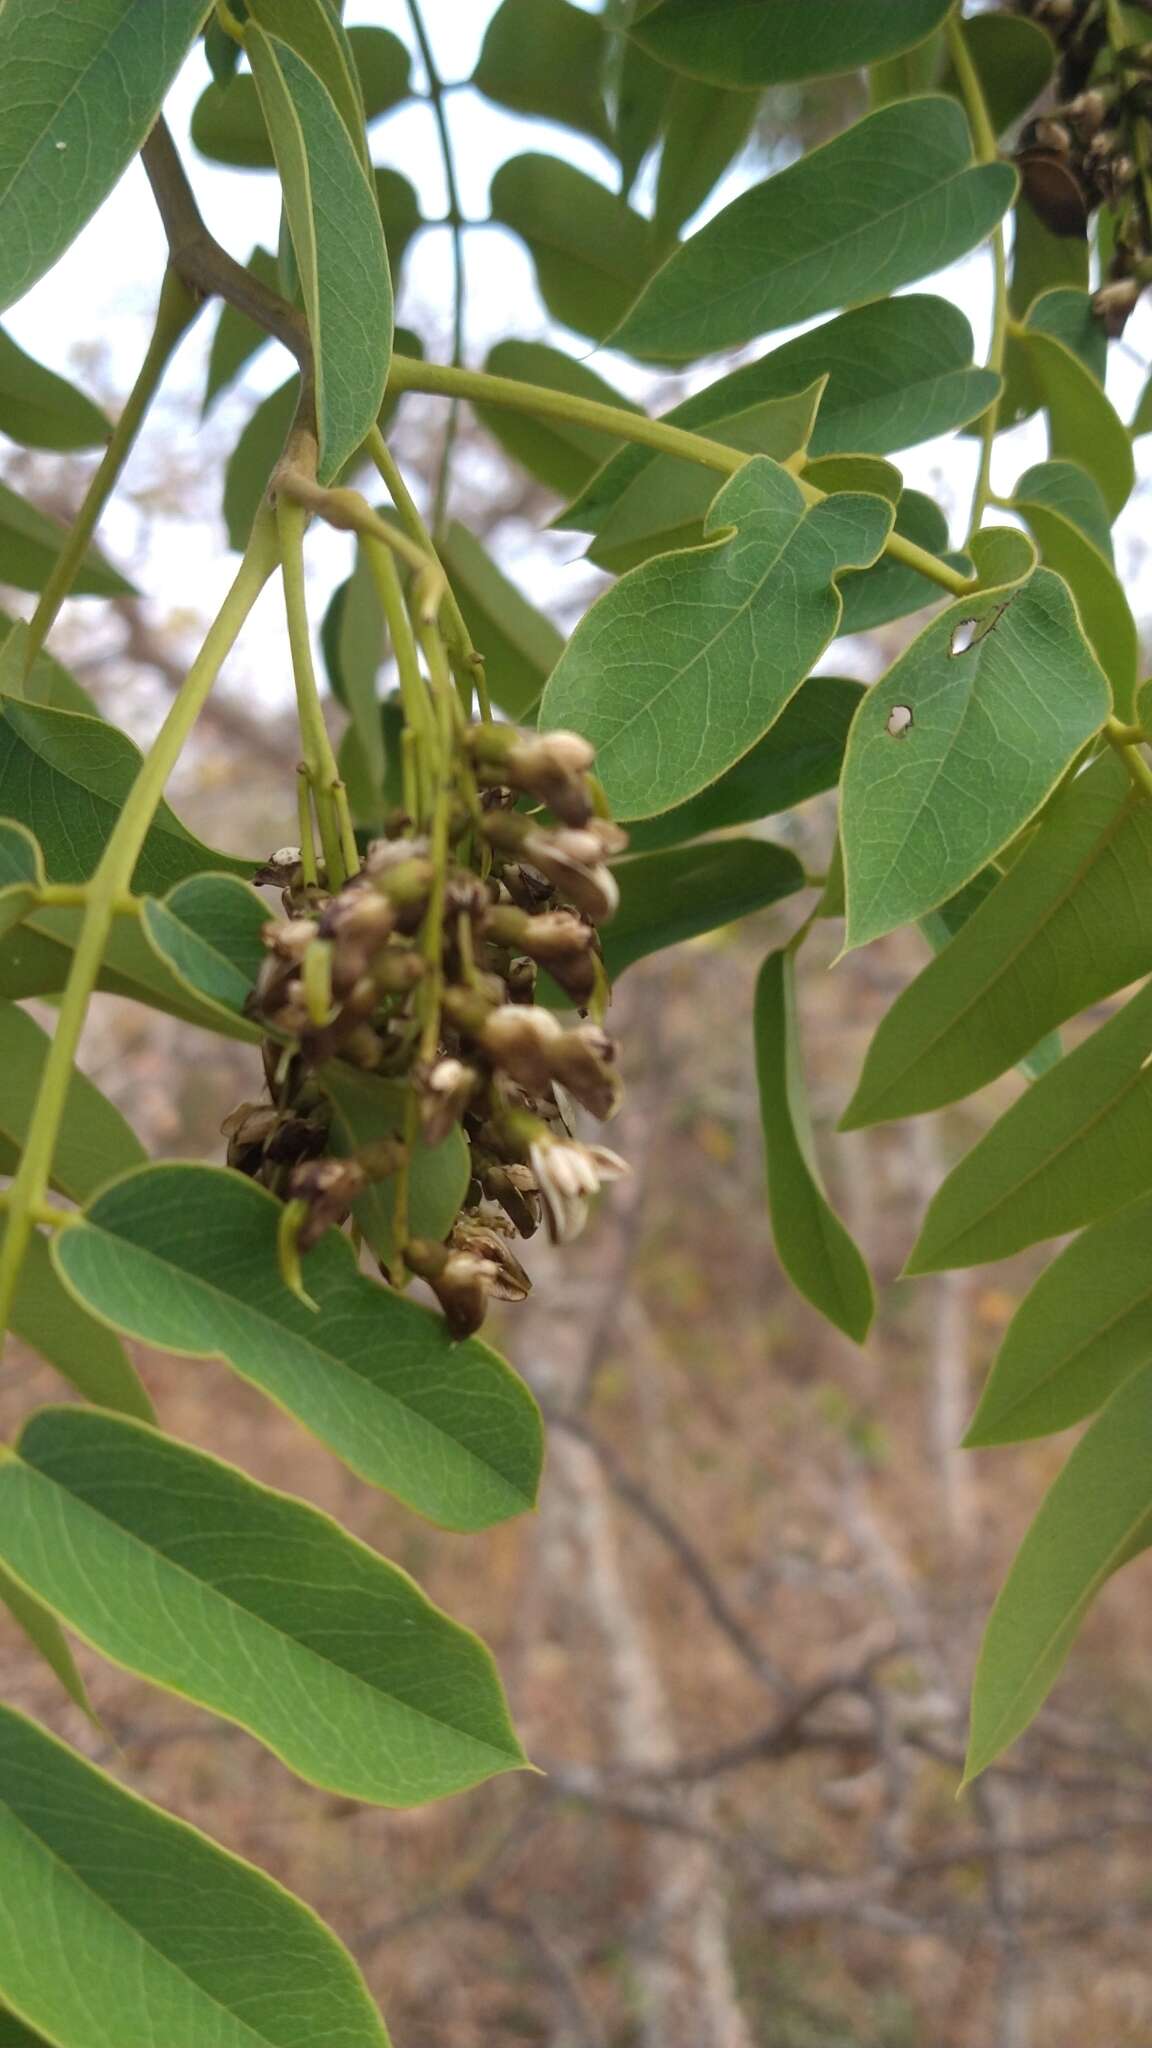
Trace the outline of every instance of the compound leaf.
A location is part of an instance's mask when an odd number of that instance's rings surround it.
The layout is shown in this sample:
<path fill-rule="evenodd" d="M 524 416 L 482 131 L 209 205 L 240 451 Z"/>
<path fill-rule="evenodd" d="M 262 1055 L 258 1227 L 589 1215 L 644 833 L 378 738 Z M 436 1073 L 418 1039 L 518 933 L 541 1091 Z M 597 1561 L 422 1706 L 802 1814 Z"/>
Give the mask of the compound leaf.
<path fill-rule="evenodd" d="M 439 1317 L 360 1275 L 348 1240 L 330 1232 L 307 1258 L 306 1284 L 320 1312 L 305 1307 L 280 1279 L 277 1252 L 280 1205 L 256 1184 L 222 1168 L 161 1164 L 126 1176 L 90 1204 L 83 1223 L 60 1233 L 52 1250 L 63 1278 L 87 1308 L 126 1333 L 178 1354 L 219 1356 L 305 1424 L 361 1476 L 393 1492 L 421 1513 L 451 1528 L 476 1529 L 524 1510 L 534 1502 L 540 1459 L 540 1418 L 527 1390 L 495 1354 L 474 1339 L 454 1344 Z"/>
<path fill-rule="evenodd" d="M 68 530 L 44 514 L 7 485 L 0 483 L 0 559 L 5 583 L 19 589 L 36 592 L 43 588 L 67 539 Z M 71 595 L 134 596 L 134 586 L 107 562 L 95 544 L 87 548 L 79 570 L 71 585 Z"/>
<path fill-rule="evenodd" d="M 614 871 L 620 890 L 620 905 L 602 936 L 605 967 L 613 980 L 636 961 L 662 949 L 729 925 L 805 887 L 804 868 L 789 850 L 764 842 L 746 839 L 721 841 L 638 855 L 618 863 Z"/>
<path fill-rule="evenodd" d="M 642 853 L 680 844 L 710 833 L 780 813 L 837 784 L 850 724 L 864 691 L 861 684 L 845 678 L 813 675 L 804 682 L 766 735 L 719 780 L 676 808 L 630 827 L 630 852 Z"/>
<path fill-rule="evenodd" d="M 850 737 L 844 768 L 842 822 L 847 892 L 847 946 L 854 947 L 921 916 L 952 895 L 987 863 L 1033 816 L 1075 756 L 1108 715 L 1110 696 L 1106 679 L 1085 644 L 1068 590 L 1053 572 L 1038 568 L 1024 585 L 992 590 L 954 604 L 929 625 L 862 704 Z"/>
<path fill-rule="evenodd" d="M 722 488 L 709 513 L 704 531 L 714 539 L 705 547 L 656 558 L 631 572 L 595 603 L 578 626 L 545 690 L 541 724 L 579 729 L 598 747 L 598 770 L 614 808 L 622 818 L 649 817 L 689 799 L 731 767 L 774 723 L 838 628 L 841 606 L 833 579 L 840 571 L 875 560 L 890 527 L 893 508 L 880 498 L 845 493 L 810 507 L 791 474 L 764 456 L 753 459 Z"/>
<path fill-rule="evenodd" d="M 906 1270 L 921 1272 L 1003 1258 L 1022 1248 L 1097 1220 L 1144 1195 L 1152 1185 L 1152 983 L 1147 983 L 1127 1005 L 1032 1086 L 948 1175 L 931 1204 Z"/>
<path fill-rule="evenodd" d="M 482 1643 L 429 1602 L 412 1580 L 318 1511 L 144 1425 L 90 1409 L 43 1409 L 27 1422 L 12 1454 L 0 1458 L 0 1556 L 10 1572 L 82 1638 L 119 1665 L 241 1724 L 305 1779 L 346 1796 L 388 1806 L 406 1806 L 449 1795 L 523 1763 L 491 1658 Z"/>
<path fill-rule="evenodd" d="M 162 900 L 146 898 L 141 907 L 141 927 L 159 959 L 198 1001 L 224 1012 L 228 1019 L 246 1020 L 245 1006 L 266 955 L 261 936 L 268 919 L 268 907 L 251 886 L 235 877 L 207 874 L 187 877 Z M 253 1037 L 259 1036 L 259 1026 L 249 1026 Z"/>
<path fill-rule="evenodd" d="M 965 1096 L 1007 1070 L 1056 1026 L 1152 970 L 1152 907 L 1143 884 L 1152 864 L 1152 804 L 1134 789 L 1123 763 L 1110 750 L 1057 794 L 1030 843 L 945 947 L 898 999 L 872 1038 L 858 1087 L 844 1119 L 844 1128 L 923 1113 Z"/>
<path fill-rule="evenodd" d="M 588 174 L 554 157 L 528 152 L 502 163 L 492 180 L 490 202 L 491 218 L 520 236 L 532 256 L 541 297 L 552 318 L 582 334 L 601 340 L 618 322 L 658 258 L 653 224 Z"/>
<path fill-rule="evenodd" d="M 973 165 L 968 125 L 957 103 L 938 96 L 926 96 L 879 109 L 833 140 L 732 202 L 666 261 L 612 336 L 612 345 L 642 356 L 689 358 L 743 345 L 759 335 L 842 306 L 875 299 L 951 262 L 983 240 L 1012 201 L 1016 175 L 1006 164 Z"/>
<path fill-rule="evenodd" d="M 622 443 L 606 432 L 571 421 L 537 419 L 513 409 L 488 405 L 478 399 L 473 408 L 478 418 L 514 461 L 554 491 L 567 495 L 577 492 Z M 545 344 L 511 340 L 498 343 L 489 354 L 485 366 L 487 373 L 536 384 L 632 412 L 639 409 L 586 365 Z"/>
<path fill-rule="evenodd" d="M 1120 1386 L 1082 1438 L 1049 1491 L 1015 1559 L 988 1621 L 976 1670 L 965 1780 L 978 1775 L 1024 1731 L 1050 1692 L 1090 1604 L 1106 1580 L 1152 1541 L 1152 1376 L 1146 1371 L 1131 1376 Z"/>
<path fill-rule="evenodd" d="M 1016 1311 L 986 1384 L 965 1441 L 970 1447 L 1013 1442 L 1065 1429 L 1100 1407 L 1131 1372 L 1152 1360 L 1152 1287 L 1146 1250 L 1152 1199 L 1147 1197 L 1083 1231 L 1044 1272 Z"/>
<path fill-rule="evenodd" d="M 86 881 L 95 869 L 140 766 L 141 752 L 127 736 L 99 718 L 6 697 L 0 699 L 0 813 L 25 824 L 39 841 L 50 881 L 66 883 Z M 157 812 L 134 872 L 134 888 L 162 892 L 183 877 L 207 869 L 250 875 L 255 863 L 214 851 L 196 839 L 164 803 Z"/>
<path fill-rule="evenodd" d="M 613 137 L 603 91 L 606 37 L 601 20 L 564 0 L 503 0 L 489 22 L 472 80 L 473 86 L 495 103 L 527 116 L 553 121 L 610 145 Z"/>
<path fill-rule="evenodd" d="M 757 983 L 754 1014 L 757 1069 L 772 1229 L 781 1264 L 801 1293 L 835 1325 L 859 1343 L 866 1337 L 874 1310 L 872 1282 L 860 1252 L 827 1200 L 816 1159 L 796 1021 L 793 955 L 779 950 L 766 958 Z"/>
<path fill-rule="evenodd" d="M 320 482 L 330 482 L 358 448 L 375 422 L 384 398 L 392 346 L 393 297 L 379 211 L 359 152 L 339 109 L 315 73 L 287 43 L 257 27 L 249 27 L 245 41 L 283 182 L 285 203 L 315 357 Z"/>
<path fill-rule="evenodd" d="M 905 50 L 927 38 L 948 13 L 948 0 L 855 0 L 847 13 L 838 0 L 773 0 L 769 7 L 760 0 L 658 0 L 658 4 L 642 14 L 629 31 L 639 43 L 664 63 L 694 75 L 741 87 L 775 85 L 857 69 Z"/>
<path fill-rule="evenodd" d="M 119 1111 L 79 1070 L 74 1070 L 69 1084 L 64 1115 L 53 1158 L 52 1185 L 73 1201 L 81 1202 L 110 1179 L 144 1160 L 143 1148 Z M 45 1061 L 51 1040 L 35 1021 L 15 1005 L 0 1002 L 0 1135 L 19 1151 L 26 1143 Z"/>
<path fill-rule="evenodd" d="M 209 11 L 208 0 L 169 0 L 160 8 L 148 0 L 89 0 L 81 7 L 35 0 L 8 0 L 0 13 L 0 92 L 6 112 L 0 149 L 0 311 L 21 296 L 54 264 L 113 187 L 147 136 L 166 92 Z"/>
<path fill-rule="evenodd" d="M 95 404 L 72 385 L 34 360 L 7 334 L 0 329 L 0 431 L 22 445 L 63 452 L 100 446 L 108 439 L 110 428 L 107 418 Z"/>
<path fill-rule="evenodd" d="M 308 1910 L 268 1877 L 126 1790 L 12 1709 L 0 1706 L 0 1855 L 5 1873 L 5 1939 L 0 1945 L 0 1994 L 11 2009 L 59 2048 L 92 2048 L 95 2028 L 121 2048 L 155 2048 L 159 2015 L 167 2048 L 287 2048 L 389 2048 L 386 2031 L 351 1958 Z M 99 1957 L 100 1969 L 76 1970 L 76 1956 Z"/>

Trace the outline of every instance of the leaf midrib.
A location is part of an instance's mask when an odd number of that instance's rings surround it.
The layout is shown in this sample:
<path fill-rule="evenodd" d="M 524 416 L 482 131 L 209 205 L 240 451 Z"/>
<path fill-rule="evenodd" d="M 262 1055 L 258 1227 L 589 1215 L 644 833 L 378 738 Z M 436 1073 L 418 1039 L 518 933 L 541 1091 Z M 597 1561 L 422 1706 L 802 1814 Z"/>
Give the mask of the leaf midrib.
<path fill-rule="evenodd" d="M 234 1312 L 239 1309 L 265 1329 L 282 1337 L 287 1334 L 308 1347 L 309 1338 L 291 1330 L 261 1309 L 225 1292 L 211 1281 L 165 1259 L 135 1239 L 120 1235 L 96 1222 L 88 1214 L 78 1229 L 86 1230 L 121 1251 L 126 1248 L 165 1275 L 174 1271 Z M 495 1465 L 480 1457 L 473 1449 L 445 1432 L 441 1426 L 335 1354 L 312 1342 L 310 1347 L 325 1364 L 334 1366 L 377 1396 L 445 1441 L 481 1471 L 492 1475 L 509 1494 L 531 1507 L 533 1501 Z M 251 1376 L 227 1352 L 219 1350 L 190 1350 L 182 1355 L 218 1358 L 245 1379 Z M 146 1333 L 136 1330 L 128 1332 L 139 1341 L 154 1343 Z M 92 1309 L 92 1304 L 82 1299 L 82 1305 L 99 1315 L 107 1312 Z M 179 1348 L 165 1339 L 163 1345 L 180 1355 Z M 125 1327 L 109 1317 L 115 1328 Z M 393 1486 L 386 1489 L 403 1498 Z M 66 1274 L 67 1285 L 76 1285 Z M 264 1390 L 263 1382 L 252 1380 Z"/>
<path fill-rule="evenodd" d="M 200 1577 L 186 1565 L 120 1522 L 104 1509 L 76 1493 L 40 1467 L 26 1460 L 17 1450 L 14 1461 L 53 1488 L 138 1549 L 202 1593 L 206 1591 L 226 1607 L 318 1662 L 368 1694 L 373 1701 L 382 1699 L 436 1729 L 446 1729 L 486 1754 L 507 1758 L 515 1753 L 501 1750 L 462 1727 L 400 1698 L 264 1617 L 206 1577 Z M 74 1629 L 93 1649 L 123 1669 L 135 1670 L 147 1678 L 147 1666 L 127 1664 L 104 1647 L 73 1616 L 63 1613 L 44 1593 L 34 1593 L 64 1625 Z M 283 1750 L 249 1719 L 224 1707 L 211 1709 L 244 1728 L 287 1763 Z M 165 1688 L 194 1701 L 198 1696 L 164 1680 Z M 387 1560 L 376 1560 L 387 1571 Z M 444 1618 L 434 1608 L 432 1618 Z"/>

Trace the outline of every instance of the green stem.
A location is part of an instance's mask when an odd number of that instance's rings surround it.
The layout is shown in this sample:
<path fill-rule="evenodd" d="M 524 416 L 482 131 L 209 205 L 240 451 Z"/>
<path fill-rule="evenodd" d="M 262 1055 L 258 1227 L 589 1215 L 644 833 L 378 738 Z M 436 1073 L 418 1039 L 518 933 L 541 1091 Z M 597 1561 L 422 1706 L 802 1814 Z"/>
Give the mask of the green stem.
<path fill-rule="evenodd" d="M 429 853 L 433 876 L 422 932 L 422 948 L 428 971 L 420 987 L 424 1008 L 420 1056 L 429 1063 L 435 1058 L 439 1043 L 441 1002 L 443 985 L 443 926 L 453 788 L 454 689 L 439 626 L 425 607 L 418 612 L 420 641 L 430 675 L 437 730 L 437 762 Z"/>
<path fill-rule="evenodd" d="M 45 1206 L 57 1140 L 64 1117 L 76 1053 L 118 903 L 125 897 L 152 820 L 191 731 L 224 662 L 277 561 L 275 529 L 269 515 L 260 516 L 236 578 L 134 782 L 94 874 L 66 985 L 60 1000 L 56 1029 L 45 1061 L 24 1151 L 7 1197 L 8 1224 L 0 1254 L 0 1331 L 6 1330 L 30 1235 Z"/>
<path fill-rule="evenodd" d="M 365 536 L 363 542 L 387 626 L 397 667 L 406 733 L 411 735 L 411 759 L 415 806 L 411 813 L 415 824 L 426 823 L 430 817 L 437 762 L 437 745 L 433 711 L 420 669 L 418 650 L 394 558 L 389 549 L 373 537 Z"/>
<path fill-rule="evenodd" d="M 971 126 L 977 159 L 983 163 L 995 163 L 999 158 L 998 144 L 980 78 L 963 34 L 962 19 L 955 11 L 946 23 L 946 37 L 951 60 Z M 1003 373 L 1009 321 L 1007 264 L 1003 228 L 998 224 L 989 238 L 994 270 L 993 322 L 986 367 L 1000 377 Z M 991 499 L 991 470 L 997 430 L 999 397 L 976 422 L 980 437 L 980 456 L 969 524 L 969 542 L 980 526 Z"/>
<path fill-rule="evenodd" d="M 1137 726 L 1129 726 L 1111 715 L 1104 726 L 1104 737 L 1121 756 L 1136 789 L 1145 797 L 1152 796 L 1152 770 L 1141 748 L 1144 738 L 1143 730 Z"/>
<path fill-rule="evenodd" d="M 431 534 L 378 425 L 369 432 L 367 446 L 398 513 L 412 539 L 430 559 L 437 562 L 444 579 L 443 609 L 446 615 L 447 637 L 462 662 L 467 691 L 466 711 L 470 711 L 472 687 L 474 683 L 481 716 L 486 722 L 492 718 L 483 660 L 474 645 Z"/>
<path fill-rule="evenodd" d="M 312 657 L 302 546 L 307 517 L 302 507 L 282 495 L 277 500 L 276 520 L 279 537 L 287 624 L 296 691 L 302 751 L 313 800 L 327 872 L 328 888 L 335 891 L 360 866 L 346 793 L 325 722 Z"/>
<path fill-rule="evenodd" d="M 674 425 L 565 392 L 487 373 L 427 363 L 402 356 L 393 356 L 388 385 L 391 392 L 416 391 L 442 396 L 460 396 L 539 417 L 568 420 L 688 460 L 730 477 L 750 459 L 746 453 Z M 894 532 L 885 543 L 884 552 L 956 596 L 967 596 L 977 588 L 977 578 L 964 576 L 945 562 Z M 797 477 L 798 486 L 809 504 L 820 503 L 827 494 Z"/>
<path fill-rule="evenodd" d="M 105 453 L 91 481 L 67 541 L 52 570 L 29 625 L 25 649 L 25 676 L 29 673 L 80 568 L 102 512 L 115 487 L 171 356 L 196 316 L 201 303 L 171 267 L 165 273 L 151 340 L 133 389 L 111 433 Z"/>
<path fill-rule="evenodd" d="M 453 308 L 452 365 L 458 368 L 463 362 L 466 278 L 463 233 L 464 222 L 456 174 L 454 153 L 444 102 L 444 85 L 436 64 L 418 0 L 407 0 L 408 11 L 425 69 L 429 99 L 437 129 L 444 171 L 448 208 L 446 217 L 450 228 L 453 254 Z M 438 474 L 433 513 L 433 530 L 437 536 L 443 534 L 452 456 L 460 406 L 455 398 L 450 408 Z"/>

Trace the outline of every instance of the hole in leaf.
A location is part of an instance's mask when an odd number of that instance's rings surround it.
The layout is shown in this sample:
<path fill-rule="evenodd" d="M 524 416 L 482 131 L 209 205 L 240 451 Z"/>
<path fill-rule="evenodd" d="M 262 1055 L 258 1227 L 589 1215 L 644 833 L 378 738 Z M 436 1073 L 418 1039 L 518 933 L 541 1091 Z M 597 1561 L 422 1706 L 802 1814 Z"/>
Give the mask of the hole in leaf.
<path fill-rule="evenodd" d="M 913 725 L 914 717 L 911 707 L 898 703 L 892 707 L 888 715 L 885 728 L 887 733 L 894 738 L 904 738 Z"/>
<path fill-rule="evenodd" d="M 950 640 L 950 655 L 955 656 L 963 655 L 973 648 L 994 630 L 1013 601 L 1014 594 L 983 619 L 971 618 L 958 620 L 953 629 Z"/>

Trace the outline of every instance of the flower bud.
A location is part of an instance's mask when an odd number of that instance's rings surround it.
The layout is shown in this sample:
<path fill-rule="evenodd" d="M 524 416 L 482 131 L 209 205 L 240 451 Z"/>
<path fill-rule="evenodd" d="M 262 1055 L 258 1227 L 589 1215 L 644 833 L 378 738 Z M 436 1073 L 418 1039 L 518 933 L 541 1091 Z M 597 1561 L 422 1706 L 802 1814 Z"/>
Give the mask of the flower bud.
<path fill-rule="evenodd" d="M 564 1085 L 582 1106 L 599 1119 L 608 1120 L 620 1105 L 621 1084 L 616 1065 L 616 1049 L 611 1039 L 595 1023 L 584 1023 L 564 1033 L 553 1049 L 552 1066 L 554 1077 Z"/>
<path fill-rule="evenodd" d="M 433 1148 L 443 1142 L 458 1122 L 479 1085 L 479 1076 L 459 1059 L 445 1056 L 439 1059 L 422 1075 L 413 1075 L 420 1090 L 420 1114 L 424 1141 Z"/>
<path fill-rule="evenodd" d="M 507 1004 L 489 1014 L 479 1035 L 481 1045 L 496 1066 L 532 1095 L 547 1092 L 554 1072 L 552 1053 L 564 1034 L 558 1021 L 549 1011 Z"/>
<path fill-rule="evenodd" d="M 325 1157 L 303 1163 L 294 1169 L 289 1182 L 290 1198 L 306 1203 L 307 1215 L 297 1234 L 298 1250 L 305 1252 L 313 1247 L 328 1229 L 343 1222 L 367 1184 L 367 1178 L 362 1167 L 354 1160 Z"/>
<path fill-rule="evenodd" d="M 436 1296 L 453 1337 L 463 1339 L 473 1334 L 482 1324 L 493 1287 L 500 1274 L 493 1261 L 422 1239 L 410 1239 L 404 1247 L 404 1260 L 411 1270 L 427 1282 Z"/>

